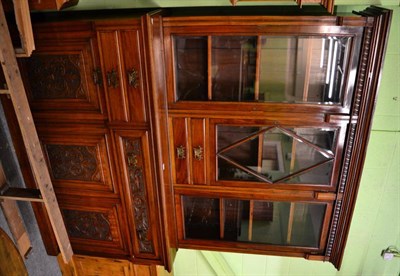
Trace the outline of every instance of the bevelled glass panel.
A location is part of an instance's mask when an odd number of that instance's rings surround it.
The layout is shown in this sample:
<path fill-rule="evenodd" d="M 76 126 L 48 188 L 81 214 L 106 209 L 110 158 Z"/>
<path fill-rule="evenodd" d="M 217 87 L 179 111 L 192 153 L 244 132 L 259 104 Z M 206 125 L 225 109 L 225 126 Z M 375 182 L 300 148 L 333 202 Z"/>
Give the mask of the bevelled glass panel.
<path fill-rule="evenodd" d="M 176 36 L 174 37 L 175 53 L 175 66 L 176 88 L 176 94 L 177 100 L 193 100 L 197 101 L 208 100 L 207 70 L 207 37 L 196 37 Z"/>
<path fill-rule="evenodd" d="M 261 52 L 259 97 L 260 101 L 271 102 L 309 103 L 337 104 L 341 103 L 344 89 L 344 79 L 347 68 L 348 53 L 351 45 L 351 37 L 309 37 L 281 36 L 277 37 L 269 36 L 263 36 L 261 40 Z"/>
<path fill-rule="evenodd" d="M 217 101 L 254 101 L 254 86 L 256 70 L 256 46 L 257 38 L 255 37 L 239 36 L 216 36 L 212 38 L 212 51 L 211 55 L 212 61 L 212 100 Z"/>
<path fill-rule="evenodd" d="M 295 128 L 271 127 L 252 127 L 221 125 L 217 125 L 217 146 L 218 180 L 226 180 L 251 181 L 272 183 L 313 184 L 329 185 L 332 173 L 335 147 L 336 141 L 336 129 L 326 128 Z"/>

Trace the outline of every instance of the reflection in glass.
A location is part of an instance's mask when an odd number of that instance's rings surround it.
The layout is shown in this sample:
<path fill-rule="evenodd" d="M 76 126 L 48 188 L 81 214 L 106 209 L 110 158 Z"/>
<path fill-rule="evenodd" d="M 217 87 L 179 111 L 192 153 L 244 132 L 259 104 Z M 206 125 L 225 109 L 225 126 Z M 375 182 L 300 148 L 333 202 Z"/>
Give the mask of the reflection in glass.
<path fill-rule="evenodd" d="M 218 180 L 231 180 L 252 181 L 272 183 L 300 183 L 329 185 L 333 167 L 335 138 L 336 129 L 306 128 L 258 127 L 218 125 L 217 129 L 218 141 L 217 139 L 218 157 Z"/>
<path fill-rule="evenodd" d="M 176 94 L 177 100 L 206 101 L 238 101 L 266 102 L 341 104 L 343 100 L 348 64 L 350 48 L 352 43 L 351 37 L 328 36 L 324 37 L 309 36 L 187 36 L 174 36 L 174 47 Z"/>
<path fill-rule="evenodd" d="M 207 37 L 188 37 L 184 36 L 182 37 L 178 36 L 174 38 L 175 50 L 175 66 L 176 88 L 177 100 L 207 100 Z"/>
<path fill-rule="evenodd" d="M 291 102 L 330 103 L 341 103 L 344 77 L 346 73 L 348 51 L 350 43 L 350 37 L 277 37 L 263 36 L 261 50 L 260 87 L 260 100 L 276 102 Z"/>
<path fill-rule="evenodd" d="M 185 238 L 233 241 L 276 245 L 297 246 L 318 248 L 320 244 L 321 233 L 326 210 L 326 203 L 285 202 L 258 200 L 244 200 L 223 198 L 219 199 L 200 197 L 183 196 L 183 205 L 185 225 Z"/>
<path fill-rule="evenodd" d="M 212 100 L 219 101 L 248 101 L 254 100 L 254 87 L 256 64 L 256 37 L 228 36 L 217 36 L 212 38 L 212 51 L 211 55 L 212 59 Z"/>

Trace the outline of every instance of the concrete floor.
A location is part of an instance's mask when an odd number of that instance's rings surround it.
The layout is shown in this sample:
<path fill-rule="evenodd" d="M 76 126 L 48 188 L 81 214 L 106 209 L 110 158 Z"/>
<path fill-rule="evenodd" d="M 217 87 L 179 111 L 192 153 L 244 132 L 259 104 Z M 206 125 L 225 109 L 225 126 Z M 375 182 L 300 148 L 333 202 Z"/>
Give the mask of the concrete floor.
<path fill-rule="evenodd" d="M 48 256 L 45 250 L 33 211 L 30 203 L 26 202 L 19 202 L 18 205 L 22 216 L 32 244 L 32 249 L 25 260 L 25 264 L 27 268 L 29 275 L 34 276 L 57 276 L 61 274 L 56 257 Z M 7 123 L 5 119 L 4 112 L 0 101 L 0 160 L 3 165 L 4 170 L 9 185 L 13 187 L 25 187 L 24 183 L 16 157 L 9 133 Z M 9 229 L 3 213 L 0 208 L 0 227 L 11 237 Z"/>

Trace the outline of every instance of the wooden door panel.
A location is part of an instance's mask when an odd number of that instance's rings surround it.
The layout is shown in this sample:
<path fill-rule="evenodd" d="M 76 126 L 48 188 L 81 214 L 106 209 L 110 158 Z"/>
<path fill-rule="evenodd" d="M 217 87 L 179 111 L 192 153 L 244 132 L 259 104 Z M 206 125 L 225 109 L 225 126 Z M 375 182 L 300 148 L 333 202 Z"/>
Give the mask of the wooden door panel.
<path fill-rule="evenodd" d="M 89 127 L 84 134 L 71 132 L 67 134 L 61 134 L 54 130 L 53 134 L 42 134 L 40 137 L 53 183 L 57 193 L 78 194 L 84 194 L 90 193 L 107 196 L 112 196 L 118 192 L 117 185 L 114 184 L 113 178 L 111 157 L 109 153 L 109 138 L 106 131 L 91 136 Z"/>
<path fill-rule="evenodd" d="M 186 118 L 170 118 L 170 134 L 170 138 L 174 161 L 173 166 L 174 183 L 181 184 L 189 184 L 189 171 L 190 169 L 188 153 L 189 144 L 188 137 L 188 127 Z"/>
<path fill-rule="evenodd" d="M 145 110 L 145 99 L 144 92 L 146 88 L 145 86 L 146 82 L 144 80 L 145 76 L 142 69 L 142 63 L 144 58 L 141 49 L 141 31 L 134 29 L 130 30 L 120 30 L 120 36 L 122 48 L 122 54 L 123 58 L 121 61 L 124 67 L 128 102 L 129 116 L 129 121 L 137 123 L 146 123 L 147 121 Z"/>
<path fill-rule="evenodd" d="M 98 33 L 101 57 L 104 71 L 108 108 L 110 116 L 109 119 L 113 122 L 131 122 L 139 124 L 144 124 L 147 120 L 145 109 L 145 84 L 142 66 L 143 58 L 141 50 L 141 32 L 137 29 L 122 29 L 124 30 L 102 29 L 100 27 Z"/>
<path fill-rule="evenodd" d="M 91 197 L 75 197 L 58 195 L 57 197 L 73 250 L 77 253 L 82 253 L 89 252 L 96 253 L 100 255 L 107 254 L 116 254 L 129 255 L 129 249 L 127 237 L 127 230 L 124 215 L 124 209 L 119 200 L 107 199 Z"/>
<path fill-rule="evenodd" d="M 191 125 L 191 138 L 192 156 L 191 156 L 193 184 L 207 184 L 206 179 L 206 149 L 207 151 L 206 142 L 206 120 L 201 118 L 200 119 L 196 118 L 192 118 L 190 121 Z"/>
<path fill-rule="evenodd" d="M 27 59 L 20 60 L 24 77 L 26 90 L 33 112 L 44 111 L 62 112 L 64 120 L 78 112 L 89 112 L 98 116 L 102 117 L 103 109 L 103 95 L 102 84 L 98 78 L 94 74 L 99 65 L 96 44 L 90 31 L 89 26 L 82 24 L 83 30 L 72 39 L 69 32 L 61 33 L 56 36 L 49 34 L 54 33 L 54 29 L 40 26 L 36 26 L 35 31 L 37 31 L 35 38 L 36 45 L 36 49 L 33 55 Z"/>
<path fill-rule="evenodd" d="M 126 90 L 124 89 L 126 85 L 124 81 L 123 74 L 120 62 L 121 60 L 121 54 L 119 34 L 117 31 L 110 30 L 98 32 L 98 37 L 103 70 L 104 78 L 105 78 L 104 82 L 106 86 L 106 96 L 108 105 L 109 119 L 112 121 L 117 121 L 128 122 L 128 110 Z"/>
<path fill-rule="evenodd" d="M 157 210 L 156 196 L 153 184 L 153 177 L 151 173 L 152 163 L 150 155 L 149 140 L 148 131 L 124 130 L 119 130 L 115 132 L 115 138 L 117 145 L 120 164 L 120 174 L 123 178 L 122 182 L 126 190 L 124 193 L 127 199 L 127 210 L 129 219 L 130 229 L 133 241 L 133 251 L 136 258 L 159 258 L 158 245 L 157 218 L 155 210 Z"/>

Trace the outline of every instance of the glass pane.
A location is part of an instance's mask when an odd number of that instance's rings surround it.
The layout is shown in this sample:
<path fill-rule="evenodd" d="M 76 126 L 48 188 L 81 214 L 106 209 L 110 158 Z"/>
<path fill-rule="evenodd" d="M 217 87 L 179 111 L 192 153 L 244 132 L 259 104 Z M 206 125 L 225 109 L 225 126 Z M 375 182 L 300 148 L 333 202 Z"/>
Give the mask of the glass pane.
<path fill-rule="evenodd" d="M 200 197 L 182 196 L 185 225 L 185 239 L 192 239 L 221 240 L 276 245 L 311 247 L 316 248 L 320 247 L 319 241 L 320 241 L 326 209 L 326 203 L 282 202 L 258 200 L 220 199 Z"/>
<path fill-rule="evenodd" d="M 220 218 L 219 205 L 219 199 L 215 198 L 206 198 L 200 197 L 182 196 L 183 204 L 183 208 L 185 228 L 185 238 L 204 239 L 219 239 L 220 234 L 219 229 Z"/>
<path fill-rule="evenodd" d="M 348 52 L 351 44 L 351 38 L 347 37 L 282 37 L 262 36 L 261 43 L 260 88 L 260 101 L 282 102 L 299 103 L 304 102 L 313 103 L 336 104 L 341 102 L 344 86 L 343 82 L 346 72 Z"/>
<path fill-rule="evenodd" d="M 255 201 L 241 201 L 241 211 L 240 230 L 238 230 L 237 241 L 278 245 L 313 247 L 318 248 L 327 204 L 315 203 L 273 202 L 253 200 Z M 232 231 L 227 229 L 225 224 L 225 231 Z"/>
<path fill-rule="evenodd" d="M 217 141 L 218 155 L 218 180 L 232 180 L 251 181 L 275 183 L 294 183 L 321 184 L 329 185 L 333 167 L 334 151 L 336 135 L 336 129 L 308 128 L 251 127 L 233 126 L 217 126 L 218 139 Z"/>
<path fill-rule="evenodd" d="M 219 36 L 215 37 L 212 37 L 212 100 L 219 101 L 254 101 L 254 86 L 256 67 L 256 37 L 234 36 Z"/>
<path fill-rule="evenodd" d="M 208 96 L 207 87 L 207 37 L 174 37 L 175 49 L 175 66 L 176 86 L 177 100 L 207 100 Z"/>

